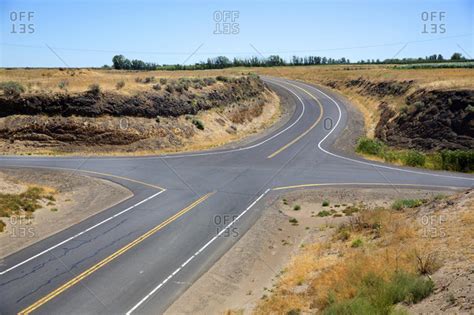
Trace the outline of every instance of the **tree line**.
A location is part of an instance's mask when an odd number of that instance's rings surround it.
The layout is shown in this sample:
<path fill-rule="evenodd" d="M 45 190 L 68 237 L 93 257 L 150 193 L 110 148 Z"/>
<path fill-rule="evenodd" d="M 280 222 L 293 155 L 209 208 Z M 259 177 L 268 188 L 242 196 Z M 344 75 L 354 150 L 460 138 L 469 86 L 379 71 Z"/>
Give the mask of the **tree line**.
<path fill-rule="evenodd" d="M 450 59 L 446 59 L 440 54 L 435 54 L 421 58 L 402 58 L 404 59 L 392 58 L 383 60 L 375 59 L 360 60 L 352 63 L 350 60 L 344 57 L 338 59 L 316 56 L 304 56 L 306 57 L 293 56 L 288 61 L 277 55 L 272 55 L 265 58 L 261 57 L 237 58 L 230 59 L 224 56 L 219 56 L 212 58 L 190 65 L 172 64 L 174 65 L 159 64 L 136 59 L 130 60 L 122 55 L 115 55 L 112 59 L 112 68 L 119 70 L 191 70 L 220 69 L 234 67 L 262 67 L 285 66 L 329 65 L 346 64 L 403 64 L 443 62 L 450 61 L 468 61 L 461 53 L 454 53 Z M 104 68 L 111 68 L 105 64 Z"/>

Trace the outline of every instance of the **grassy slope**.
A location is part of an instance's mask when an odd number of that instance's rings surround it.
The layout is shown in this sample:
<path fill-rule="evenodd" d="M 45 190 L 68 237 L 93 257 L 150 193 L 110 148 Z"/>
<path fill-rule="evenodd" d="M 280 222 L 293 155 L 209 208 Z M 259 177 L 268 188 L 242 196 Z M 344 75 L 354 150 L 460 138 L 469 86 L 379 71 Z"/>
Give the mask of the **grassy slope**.
<path fill-rule="evenodd" d="M 431 202 L 419 200 L 401 200 L 394 202 L 391 208 L 364 209 L 363 206 L 347 223 L 336 228 L 333 238 L 325 242 L 319 242 L 304 247 L 291 261 L 282 273 L 280 279 L 271 296 L 262 300 L 255 310 L 255 314 L 298 314 L 302 312 L 333 314 L 388 314 L 397 311 L 396 304 L 402 302 L 409 305 L 418 302 L 433 292 L 434 284 L 428 276 L 441 268 L 449 268 L 458 261 L 467 262 L 457 267 L 466 268 L 472 261 L 472 253 L 469 255 L 470 234 L 473 227 L 472 212 L 468 210 L 472 202 L 472 195 L 461 194 L 453 197 L 436 196 Z M 448 217 L 443 211 L 448 206 L 453 214 Z"/>

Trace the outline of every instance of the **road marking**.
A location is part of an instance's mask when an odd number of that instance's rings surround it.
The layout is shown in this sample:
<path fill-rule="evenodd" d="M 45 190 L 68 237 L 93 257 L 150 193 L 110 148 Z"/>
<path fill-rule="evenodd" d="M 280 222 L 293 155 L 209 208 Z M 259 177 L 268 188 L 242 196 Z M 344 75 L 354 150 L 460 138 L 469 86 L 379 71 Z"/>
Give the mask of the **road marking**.
<path fill-rule="evenodd" d="M 316 121 L 305 131 L 297 137 L 267 157 L 268 159 L 272 158 L 280 153 L 298 141 L 311 131 L 318 124 L 322 117 L 324 112 L 322 104 L 314 97 L 303 89 L 302 88 L 290 83 L 286 83 L 304 91 L 314 99 L 318 104 L 320 108 L 320 114 Z M 300 97 L 295 93 L 287 88 L 285 88 L 297 97 L 300 102 L 304 105 L 304 103 Z M 282 85 L 278 84 L 276 84 L 280 86 Z"/>
<path fill-rule="evenodd" d="M 25 264 L 30 261 L 35 259 L 72 240 L 88 232 L 109 221 L 121 215 L 154 198 L 167 190 L 163 190 L 150 196 L 133 205 L 110 217 L 82 231 L 51 247 L 11 267 L 1 272 L 0 271 L 0 275 L 3 275 Z"/>
<path fill-rule="evenodd" d="M 337 121 L 333 128 L 329 132 L 317 145 L 319 149 L 325 153 L 338 158 L 358 163 L 375 167 L 405 172 L 423 175 L 450 178 L 466 180 L 474 181 L 474 178 L 463 177 L 459 176 L 447 175 L 431 173 L 418 171 L 399 168 L 376 164 L 368 162 L 358 160 L 338 155 L 324 149 L 321 145 L 334 131 L 338 126 L 340 122 L 342 116 L 342 112 L 340 107 L 338 103 L 334 99 L 324 92 L 315 87 L 310 85 L 303 82 L 297 82 L 317 91 L 325 96 L 333 102 L 336 106 L 338 110 L 339 116 Z M 316 100 L 316 98 L 306 90 L 302 88 L 297 86 L 298 88 L 302 90 Z M 293 92 L 286 87 L 284 87 L 287 91 Z M 321 104 L 318 100 L 318 104 L 321 106 Z M 300 102 L 302 102 L 300 98 Z"/>
<path fill-rule="evenodd" d="M 4 165 L 0 166 L 6 168 L 10 167 L 19 168 L 31 168 L 50 169 L 65 170 L 70 171 L 81 172 L 98 175 L 109 177 L 116 178 L 131 182 L 136 183 L 156 189 L 161 190 L 166 190 L 166 189 L 157 185 L 151 184 L 141 181 L 129 178 L 111 174 L 98 172 L 94 171 L 77 169 L 59 167 L 37 166 L 12 165 L 11 165 Z"/>
<path fill-rule="evenodd" d="M 199 198 L 188 206 L 145 233 L 112 254 L 93 266 L 89 268 L 77 276 L 62 285 L 20 312 L 18 314 L 28 314 L 35 310 L 57 296 L 98 270 L 140 243 L 157 232 L 183 215 L 210 197 L 215 192 L 211 192 Z"/>
<path fill-rule="evenodd" d="M 211 244 L 227 230 L 233 225 L 246 213 L 259 201 L 271 190 L 269 188 L 263 193 L 254 201 L 238 216 L 223 229 L 216 235 L 212 238 L 203 246 L 183 263 L 165 279 L 153 289 L 135 305 L 125 314 L 129 315 L 140 307 L 144 303 L 155 293 L 169 281 L 177 274 L 196 257 L 201 253 Z"/>
<path fill-rule="evenodd" d="M 441 188 L 458 189 L 470 188 L 468 187 L 449 186 L 435 185 L 409 184 L 384 183 L 314 183 L 312 184 L 302 184 L 298 185 L 284 186 L 276 187 L 272 188 L 273 191 L 293 189 L 313 187 L 328 186 L 353 186 L 351 185 L 358 186 L 399 186 L 420 187 Z"/>

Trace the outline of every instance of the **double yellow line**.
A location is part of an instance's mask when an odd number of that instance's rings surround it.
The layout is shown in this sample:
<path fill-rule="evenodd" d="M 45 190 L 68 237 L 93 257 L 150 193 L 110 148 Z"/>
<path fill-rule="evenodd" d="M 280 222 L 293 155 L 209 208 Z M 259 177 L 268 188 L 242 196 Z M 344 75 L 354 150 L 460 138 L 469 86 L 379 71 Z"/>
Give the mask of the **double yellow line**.
<path fill-rule="evenodd" d="M 78 283 L 113 260 L 120 256 L 163 228 L 183 215 L 210 197 L 215 192 L 211 192 L 203 196 L 192 203 L 150 230 L 101 261 L 83 272 L 69 281 L 59 287 L 20 312 L 17 314 L 29 314 L 38 308 Z"/>
<path fill-rule="evenodd" d="M 306 90 L 296 85 L 289 83 L 288 84 L 290 85 L 301 90 L 307 94 L 313 99 L 317 102 L 320 108 L 320 114 L 316 121 L 305 131 L 297 137 L 290 142 L 285 145 L 267 157 L 268 159 L 272 158 L 286 149 L 298 141 L 311 131 L 320 121 L 323 115 L 324 110 L 322 105 L 318 99 L 316 98 Z"/>

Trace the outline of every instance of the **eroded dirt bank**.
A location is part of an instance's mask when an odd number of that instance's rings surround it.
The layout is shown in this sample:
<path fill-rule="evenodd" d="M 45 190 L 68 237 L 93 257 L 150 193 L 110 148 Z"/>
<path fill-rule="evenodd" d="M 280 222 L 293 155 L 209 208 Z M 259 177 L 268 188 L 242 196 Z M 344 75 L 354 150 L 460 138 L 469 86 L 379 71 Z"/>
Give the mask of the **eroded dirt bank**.
<path fill-rule="evenodd" d="M 280 104 L 277 96 L 267 88 L 256 75 L 237 78 L 227 78 L 225 82 L 216 80 L 207 87 L 195 89 L 180 81 L 170 82 L 158 91 L 150 91 L 132 96 L 99 92 L 95 94 L 90 91 L 73 95 L 51 95 L 20 97 L 16 99 L 0 99 L 5 107 L 0 112 L 0 143 L 3 153 L 30 154 L 82 153 L 99 154 L 123 153 L 146 154 L 205 149 L 224 144 L 264 130 L 280 118 Z"/>

